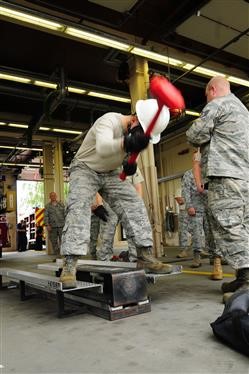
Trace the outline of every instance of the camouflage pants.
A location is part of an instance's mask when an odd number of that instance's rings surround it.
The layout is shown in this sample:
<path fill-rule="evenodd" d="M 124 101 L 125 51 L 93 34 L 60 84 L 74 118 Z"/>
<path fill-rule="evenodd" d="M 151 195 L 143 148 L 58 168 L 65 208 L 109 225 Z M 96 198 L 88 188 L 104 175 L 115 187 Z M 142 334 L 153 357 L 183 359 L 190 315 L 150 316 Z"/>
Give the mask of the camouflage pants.
<path fill-rule="evenodd" d="M 57 254 L 56 255 L 60 253 L 60 249 L 61 243 L 62 233 L 63 227 L 52 227 L 50 231 L 48 233 L 48 237 L 51 243 L 53 251 L 53 254 Z"/>
<path fill-rule="evenodd" d="M 110 207 L 106 202 L 102 203 L 108 212 L 108 218 L 107 222 L 105 222 L 93 214 L 92 213 L 91 220 L 90 243 L 89 247 L 90 253 L 94 258 L 96 256 L 98 260 L 110 260 L 113 255 L 113 245 L 116 228 L 118 222 L 118 218 L 116 214 Z M 100 243 L 100 247 L 97 251 L 97 243 L 99 237 Z"/>
<path fill-rule="evenodd" d="M 211 213 L 211 225 L 214 237 L 217 253 L 224 257 L 227 261 L 234 269 L 249 268 L 249 183 L 243 180 L 228 178 L 212 178 L 209 183 L 208 198 L 208 203 Z"/>
<path fill-rule="evenodd" d="M 195 212 L 197 213 L 193 216 L 189 216 L 189 229 L 191 234 L 192 240 L 192 248 L 193 252 L 199 252 L 202 250 L 203 246 L 203 239 L 204 231 L 203 233 L 204 225 L 204 213 L 202 212 Z"/>
<path fill-rule="evenodd" d="M 209 206 L 205 206 L 205 208 L 203 220 L 203 225 L 205 240 L 205 247 L 209 253 L 210 258 L 214 258 L 217 254 L 218 255 L 216 251 L 214 238 L 211 226 L 211 213 L 209 208 L 207 207 Z"/>
<path fill-rule="evenodd" d="M 186 211 L 185 210 L 181 210 L 179 211 L 178 220 L 178 225 L 179 239 L 179 243 L 180 247 L 185 248 L 189 247 L 188 246 L 189 236 L 189 217 Z"/>
<path fill-rule="evenodd" d="M 90 238 L 89 249 L 90 256 L 91 255 L 94 259 L 97 255 L 97 243 L 99 234 L 100 224 L 100 218 L 98 217 L 93 213 L 91 215 Z"/>
<path fill-rule="evenodd" d="M 71 254 L 78 255 L 84 255 L 87 253 L 90 241 L 91 207 L 92 202 L 98 190 L 103 198 L 117 215 L 125 230 L 127 237 L 134 241 L 136 248 L 149 247 L 153 247 L 152 231 L 145 206 L 142 199 L 138 195 L 133 186 L 127 181 L 121 181 L 119 177 L 119 171 L 117 170 L 105 173 L 98 173 L 90 169 L 86 165 L 75 160 L 71 165 L 70 170 L 70 185 L 67 203 L 67 207 L 65 224 L 63 229 L 61 251 L 62 255 L 67 255 Z"/>
<path fill-rule="evenodd" d="M 118 222 L 118 217 L 114 211 L 110 207 L 106 202 L 102 203 L 108 212 L 108 218 L 107 223 L 97 217 L 92 213 L 91 222 L 90 243 L 89 247 L 90 253 L 92 257 L 96 257 L 99 260 L 103 261 L 107 261 L 111 259 L 113 255 L 113 246 L 115 233 Z M 129 251 L 129 256 L 130 260 L 135 260 L 137 256 L 136 247 L 132 240 L 127 238 L 128 245 Z M 98 237 L 100 242 L 100 247 L 97 251 L 97 245 Z"/>

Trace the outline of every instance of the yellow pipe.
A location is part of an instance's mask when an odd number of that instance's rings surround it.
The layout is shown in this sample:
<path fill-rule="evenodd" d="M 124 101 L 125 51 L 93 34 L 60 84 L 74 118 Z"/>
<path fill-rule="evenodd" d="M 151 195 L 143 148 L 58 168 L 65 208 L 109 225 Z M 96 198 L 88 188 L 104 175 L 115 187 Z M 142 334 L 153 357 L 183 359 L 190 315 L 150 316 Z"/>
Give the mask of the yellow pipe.
<path fill-rule="evenodd" d="M 194 275 L 211 275 L 212 273 L 213 272 L 197 271 L 183 270 L 182 273 Z M 235 275 L 233 274 L 223 274 L 223 277 L 235 277 Z"/>

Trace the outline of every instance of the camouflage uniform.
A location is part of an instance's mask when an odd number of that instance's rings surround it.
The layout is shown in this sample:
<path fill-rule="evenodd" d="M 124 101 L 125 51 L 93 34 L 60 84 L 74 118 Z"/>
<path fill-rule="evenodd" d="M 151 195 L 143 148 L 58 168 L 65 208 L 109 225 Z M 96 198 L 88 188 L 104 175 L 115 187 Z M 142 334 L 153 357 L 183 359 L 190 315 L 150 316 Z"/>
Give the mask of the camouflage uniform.
<path fill-rule="evenodd" d="M 50 225 L 52 230 L 48 231 L 48 237 L 52 245 L 53 253 L 55 254 L 59 254 L 60 252 L 60 247 L 63 227 L 65 222 L 65 207 L 63 203 L 61 202 L 57 202 L 56 204 L 52 204 L 51 202 L 47 204 L 46 203 L 45 210 L 44 218 L 44 222 L 45 226 Z"/>
<path fill-rule="evenodd" d="M 189 228 L 189 218 L 188 214 L 186 210 L 186 204 L 179 204 L 177 201 L 178 221 L 178 227 L 179 245 L 181 249 L 186 251 L 188 249 L 189 243 L 189 233 L 190 235 Z M 175 198 L 180 197 L 182 197 L 181 187 L 176 193 Z M 182 183 L 182 178 L 181 180 L 181 185 Z"/>
<path fill-rule="evenodd" d="M 88 132 L 76 155 L 70 166 L 70 185 L 67 203 L 67 208 L 65 224 L 63 229 L 61 251 L 62 255 L 83 255 L 87 254 L 90 238 L 91 205 L 93 200 L 98 192 L 116 214 L 119 218 L 126 232 L 127 237 L 133 240 L 137 249 L 152 248 L 153 244 L 152 231 L 146 209 L 142 199 L 138 197 L 136 190 L 127 180 L 123 181 L 119 178 L 120 168 L 124 159 L 126 154 L 121 145 L 124 132 L 122 121 L 122 115 L 118 113 L 106 113 L 96 121 Z"/>
<path fill-rule="evenodd" d="M 189 234 L 189 217 L 187 213 L 184 204 L 184 208 L 180 207 L 179 208 L 178 222 L 179 228 L 179 244 L 182 249 L 186 249 L 188 248 Z"/>
<path fill-rule="evenodd" d="M 102 261 L 107 261 L 111 259 L 113 255 L 113 244 L 116 227 L 118 222 L 118 218 L 116 214 L 104 200 L 103 205 L 108 213 L 108 219 L 106 223 L 98 217 L 92 212 L 91 218 L 90 241 L 89 247 L 90 253 L 92 257 Z M 98 236 L 101 243 L 101 248 L 97 250 L 97 246 Z"/>
<path fill-rule="evenodd" d="M 235 95 L 229 93 L 228 95 L 216 98 L 212 100 L 206 105 L 201 114 L 200 118 L 196 120 L 186 134 L 189 141 L 196 146 L 201 146 L 201 151 L 205 159 L 205 174 L 209 181 L 208 194 L 208 203 L 211 213 L 211 224 L 216 246 L 217 252 L 220 256 L 224 257 L 235 270 L 249 268 L 249 162 L 249 115 L 247 109 Z"/>
<path fill-rule="evenodd" d="M 122 181 L 119 177 L 119 169 L 104 173 L 98 173 L 91 169 L 84 163 L 74 159 L 70 167 L 70 190 L 68 195 L 66 220 L 63 231 L 61 251 L 63 255 L 67 255 L 71 254 L 78 255 L 83 255 L 87 254 L 90 238 L 91 204 L 97 192 L 99 192 L 103 198 L 110 206 L 119 218 L 126 232 L 127 237 L 132 238 L 137 248 L 146 247 L 152 247 L 153 245 L 151 225 L 150 224 L 145 206 L 141 198 L 139 198 L 135 189 L 128 180 Z"/>
<path fill-rule="evenodd" d="M 204 199 L 205 212 L 204 221 L 205 245 L 209 252 L 210 258 L 215 258 L 218 254 L 215 247 L 215 243 L 211 225 L 211 220 L 212 218 L 210 209 L 208 205 L 208 180 L 206 174 L 206 167 L 208 154 L 207 153 L 208 147 L 205 148 L 207 149 L 202 149 L 202 152 L 200 152 L 200 147 L 198 150 L 198 154 L 196 158 L 200 162 L 201 174 L 201 178 L 203 183 L 206 188 L 204 191 L 205 196 Z"/>
<path fill-rule="evenodd" d="M 109 260 L 113 257 L 113 245 L 116 228 L 119 220 L 118 216 L 116 214 L 104 200 L 103 204 L 108 213 L 108 218 L 107 222 L 105 222 L 99 218 L 93 213 L 91 217 L 91 224 L 90 243 L 89 247 L 92 258 L 95 258 L 102 261 Z M 127 179 L 133 186 L 144 181 L 144 179 L 139 169 L 137 171 L 133 176 L 128 176 Z M 137 254 L 135 245 L 132 239 L 128 238 L 127 239 L 129 251 L 129 257 L 130 261 L 136 260 Z M 98 236 L 101 244 L 101 248 L 97 250 L 97 246 Z"/>
<path fill-rule="evenodd" d="M 139 168 L 137 168 L 137 170 L 135 174 L 131 176 L 128 176 L 127 179 L 131 184 L 131 185 L 135 187 L 136 185 L 141 183 L 144 182 L 144 179 Z M 128 248 L 129 256 L 129 260 L 131 261 L 135 261 L 137 257 L 137 252 L 135 244 L 131 238 L 127 237 Z"/>
<path fill-rule="evenodd" d="M 207 190 L 203 193 L 199 193 L 197 190 L 192 170 L 188 170 L 183 176 L 182 185 L 182 195 L 185 199 L 186 209 L 187 210 L 191 207 L 195 209 L 195 215 L 192 216 L 188 215 L 189 219 L 189 225 L 190 231 L 192 235 L 192 248 L 194 252 L 201 252 L 203 245 L 203 232 L 204 230 L 205 242 L 205 246 L 209 253 L 214 253 L 214 243 L 209 226 L 207 211 Z"/>
<path fill-rule="evenodd" d="M 89 252 L 91 256 L 92 259 L 97 259 L 97 243 L 99 234 L 100 226 L 100 219 L 101 218 L 97 217 L 92 211 L 91 216 L 90 235 Z"/>

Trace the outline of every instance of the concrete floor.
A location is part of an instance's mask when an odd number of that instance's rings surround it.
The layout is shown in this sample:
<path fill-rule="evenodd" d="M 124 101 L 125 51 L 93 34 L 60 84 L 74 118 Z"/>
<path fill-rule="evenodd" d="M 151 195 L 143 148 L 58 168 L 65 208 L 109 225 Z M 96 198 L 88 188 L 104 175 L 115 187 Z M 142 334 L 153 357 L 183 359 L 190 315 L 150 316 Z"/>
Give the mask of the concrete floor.
<path fill-rule="evenodd" d="M 119 373 L 143 374 L 148 373 L 176 373 L 249 374 L 249 361 L 247 357 L 240 354 L 219 342 L 213 335 L 210 325 L 222 312 L 224 307 L 221 301 L 220 281 L 210 281 L 207 275 L 198 272 L 210 272 L 211 268 L 206 258 L 201 267 L 192 274 L 188 273 L 162 278 L 154 285 L 149 285 L 149 294 L 151 298 L 152 312 L 111 322 L 89 314 L 83 314 L 62 319 L 57 318 L 53 301 L 39 298 L 27 300 L 23 302 L 19 300 L 19 293 L 17 289 L 1 290 L 1 336 L 0 373 L 4 374 L 15 373 L 47 373 L 71 374 L 76 373 Z M 37 272 L 36 264 L 52 261 L 50 257 L 43 253 L 29 251 L 24 253 L 5 253 L 0 261 L 0 267 L 13 267 Z M 171 261 L 179 253 L 176 249 L 170 249 L 165 260 Z M 189 266 L 192 261 L 181 261 L 186 272 L 192 272 Z M 224 266 L 225 273 L 233 273 L 229 266 Z"/>

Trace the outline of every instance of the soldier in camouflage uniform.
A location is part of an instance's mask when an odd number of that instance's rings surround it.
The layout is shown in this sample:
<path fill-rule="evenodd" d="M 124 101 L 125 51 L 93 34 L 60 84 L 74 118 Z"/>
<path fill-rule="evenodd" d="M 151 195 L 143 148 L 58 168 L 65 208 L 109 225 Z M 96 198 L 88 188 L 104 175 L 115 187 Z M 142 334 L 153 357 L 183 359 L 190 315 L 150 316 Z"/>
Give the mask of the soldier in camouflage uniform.
<path fill-rule="evenodd" d="M 198 192 L 196 186 L 192 169 L 185 172 L 183 177 L 182 184 L 182 195 L 185 201 L 186 206 L 186 210 L 188 214 L 189 218 L 189 226 L 192 237 L 192 247 L 194 255 L 194 261 L 191 267 L 196 268 L 201 267 L 201 254 L 203 243 L 203 229 L 205 236 L 205 247 L 209 252 L 213 251 L 214 244 L 211 240 L 207 218 L 207 194 Z"/>
<path fill-rule="evenodd" d="M 48 233 L 48 237 L 52 245 L 53 253 L 57 255 L 60 253 L 60 249 L 61 241 L 62 231 L 65 221 L 65 205 L 61 202 L 57 201 L 57 195 L 54 191 L 49 194 L 50 202 L 45 206 L 44 223 L 47 228 Z"/>
<path fill-rule="evenodd" d="M 63 230 L 61 252 L 64 256 L 61 278 L 63 288 L 76 287 L 76 265 L 78 256 L 87 254 L 90 238 L 91 204 L 97 192 L 104 198 L 120 219 L 127 236 L 134 240 L 138 254 L 138 267 L 143 268 L 147 271 L 161 273 L 170 273 L 175 269 L 172 265 L 160 263 L 152 254 L 153 241 L 151 227 L 145 206 L 128 180 L 122 181 L 119 177 L 119 171 L 122 164 L 126 174 L 131 175 L 136 171 L 135 164 L 129 164 L 125 159 L 128 153 L 138 153 L 148 146 L 150 138 L 145 132 L 149 125 L 151 120 L 139 123 L 137 115 L 123 115 L 119 113 L 106 113 L 92 125 L 81 145 L 70 166 L 70 187 L 68 196 L 66 221 Z M 167 125 L 169 118 L 168 109 L 164 106 L 153 128 L 151 141 L 158 142 L 160 138 L 160 133 Z M 142 103 L 144 110 L 149 105 L 152 119 L 158 109 L 157 101 L 153 99 L 137 101 L 136 108 L 138 103 Z M 148 104 L 153 103 L 153 108 Z"/>
<path fill-rule="evenodd" d="M 113 255 L 113 244 L 116 227 L 118 222 L 118 218 L 116 214 L 105 201 L 101 197 L 98 192 L 95 202 L 92 207 L 90 235 L 89 251 L 92 259 L 96 260 L 107 261 L 111 259 Z M 102 210 L 106 213 L 102 217 L 97 213 L 100 206 L 101 206 L 106 210 Z M 97 245 L 98 237 L 101 243 L 101 247 L 97 252 Z"/>
<path fill-rule="evenodd" d="M 119 219 L 115 212 L 111 209 L 109 205 L 103 200 L 98 193 L 95 203 L 92 208 L 90 242 L 89 249 L 92 259 L 98 259 L 96 260 L 107 261 L 112 259 L 113 253 L 113 246 L 116 227 L 118 223 Z M 135 188 L 139 196 L 142 197 L 142 183 L 144 179 L 139 168 L 138 168 L 134 175 L 126 177 L 127 179 Z M 135 245 L 131 239 L 127 237 L 128 247 L 128 251 L 127 256 L 130 262 L 137 260 L 137 254 Z M 98 205 L 103 205 L 107 212 L 107 219 L 102 219 L 96 215 L 96 209 Z M 100 240 L 101 246 L 97 252 L 97 245 L 98 235 Z"/>
<path fill-rule="evenodd" d="M 208 195 L 207 197 L 208 189 L 208 181 L 203 170 L 205 166 L 205 160 L 206 154 L 204 155 L 205 157 L 201 156 L 200 147 L 198 147 L 197 151 L 194 152 L 193 157 L 193 173 L 198 193 L 205 194 L 205 201 L 206 223 L 207 227 L 205 231 L 205 236 L 209 238 L 208 241 L 210 244 L 209 250 L 210 264 L 213 265 L 213 270 L 210 278 L 213 280 L 223 280 L 223 273 L 222 264 L 226 264 L 225 260 L 220 257 L 216 252 L 215 244 L 211 227 L 211 221 L 210 210 L 208 206 Z"/>
<path fill-rule="evenodd" d="M 211 213 L 211 222 L 217 253 L 225 258 L 230 265 L 236 270 L 236 279 L 229 283 L 223 283 L 222 292 L 233 292 L 242 287 L 249 287 L 249 171 L 249 114 L 247 109 L 237 97 L 230 92 L 230 84 L 224 77 L 214 77 L 208 83 L 206 89 L 207 104 L 203 110 L 200 117 L 193 124 L 186 134 L 189 141 L 195 146 L 200 146 L 206 160 L 205 165 L 205 174 L 209 181 L 208 192 L 208 203 Z"/>
<path fill-rule="evenodd" d="M 189 248 L 188 244 L 189 242 L 189 217 L 187 212 L 186 209 L 184 198 L 181 196 L 176 196 L 175 199 L 179 206 L 178 223 L 179 243 L 180 248 L 181 246 L 181 250 L 180 252 L 177 256 L 177 258 L 184 258 L 188 256 L 187 252 Z"/>

